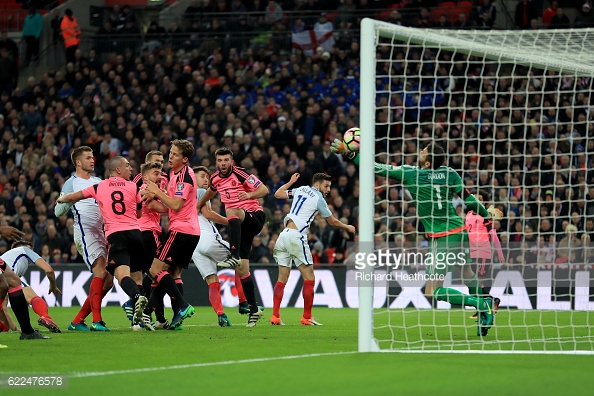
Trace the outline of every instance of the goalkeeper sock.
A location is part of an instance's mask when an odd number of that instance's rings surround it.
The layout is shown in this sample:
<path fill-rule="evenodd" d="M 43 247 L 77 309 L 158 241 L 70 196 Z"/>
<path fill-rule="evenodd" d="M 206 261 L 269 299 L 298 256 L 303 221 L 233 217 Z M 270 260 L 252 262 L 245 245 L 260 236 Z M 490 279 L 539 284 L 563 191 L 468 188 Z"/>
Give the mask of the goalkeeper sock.
<path fill-rule="evenodd" d="M 484 296 L 484 292 L 480 282 L 476 274 L 474 274 L 473 277 L 465 281 L 466 286 L 469 288 L 469 294 L 476 297 L 480 298 Z"/>
<path fill-rule="evenodd" d="M 436 289 L 434 293 L 434 299 L 441 301 L 445 301 L 449 303 L 464 306 L 472 306 L 478 309 L 482 304 L 482 299 L 474 296 L 467 295 L 457 290 L 452 288 L 447 288 L 441 287 Z"/>
<path fill-rule="evenodd" d="M 280 319 L 280 307 L 284 293 L 285 283 L 283 283 L 279 281 L 278 280 L 274 288 L 273 297 L 273 315 Z"/>

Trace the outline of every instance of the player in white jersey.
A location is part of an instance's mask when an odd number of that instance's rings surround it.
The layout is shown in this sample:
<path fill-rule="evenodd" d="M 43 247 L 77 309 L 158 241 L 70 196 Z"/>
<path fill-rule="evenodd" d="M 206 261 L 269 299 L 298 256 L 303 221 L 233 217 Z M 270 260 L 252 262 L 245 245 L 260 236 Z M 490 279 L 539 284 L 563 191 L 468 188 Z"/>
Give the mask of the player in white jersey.
<path fill-rule="evenodd" d="M 74 219 L 74 238 L 77 249 L 94 276 L 90 288 L 89 294 L 79 312 L 69 326 L 68 330 L 89 331 L 109 331 L 104 322 L 101 315 L 101 300 L 113 286 L 113 276 L 107 272 L 106 266 L 107 250 L 107 243 L 103 229 L 103 221 L 98 204 L 93 198 L 87 198 L 74 204 L 66 203 L 57 204 L 55 208 L 55 216 L 59 217 L 67 213 L 71 208 Z M 60 196 L 80 191 L 88 187 L 99 183 L 102 179 L 90 175 L 94 170 L 95 161 L 92 149 L 87 146 L 81 146 L 72 151 L 71 158 L 76 170 L 74 174 L 64 184 Z M 93 322 L 90 328 L 84 323 L 85 318 L 92 312 L 93 316 Z"/>
<path fill-rule="evenodd" d="M 295 172 L 289 182 L 279 188 L 274 195 L 276 199 L 293 199 L 291 210 L 284 220 L 285 229 L 281 232 L 276 242 L 273 253 L 275 260 L 279 266 L 279 273 L 278 280 L 274 288 L 273 313 L 269 322 L 274 325 L 284 325 L 280 317 L 280 307 L 284 292 L 284 288 L 288 280 L 293 262 L 304 278 L 303 294 L 304 304 L 304 314 L 300 321 L 304 325 L 321 325 L 311 314 L 313 304 L 315 280 L 313 269 L 313 261 L 307 238 L 309 228 L 318 212 L 326 219 L 329 225 L 355 233 L 355 227 L 343 223 L 333 216 L 324 198 L 329 193 L 331 185 L 331 176 L 323 173 L 316 173 L 313 177 L 312 186 L 305 186 L 290 190 L 289 189 L 298 179 L 300 175 Z"/>
<path fill-rule="evenodd" d="M 60 290 L 57 286 L 54 270 L 47 262 L 31 249 L 31 244 L 27 241 L 23 240 L 13 243 L 11 249 L 6 252 L 0 257 L 15 274 L 20 277 L 26 301 L 32 306 L 34 312 L 39 315 L 38 324 L 47 328 L 52 332 L 57 333 L 61 332 L 58 326 L 49 315 L 47 303 L 40 297 L 35 292 L 23 278 L 30 264 L 34 264 L 44 271 L 49 281 L 49 289 L 48 293 L 62 294 Z M 10 324 L 12 320 L 8 311 L 6 296 L 8 292 L 8 287 L 5 282 L 0 282 L 0 300 L 5 300 L 2 308 Z"/>
<path fill-rule="evenodd" d="M 220 290 L 220 284 L 217 275 L 217 263 L 226 260 L 230 253 L 229 243 L 222 238 L 213 222 L 220 224 L 228 224 L 227 218 L 220 215 L 212 210 L 209 201 L 202 208 L 198 217 L 201 235 L 200 240 L 193 254 L 192 259 L 209 288 L 209 299 L 212 306 L 218 316 L 218 322 L 221 327 L 227 327 L 232 325 L 224 311 L 221 299 Z M 197 187 L 197 197 L 198 203 L 208 188 L 210 180 L 208 167 L 198 166 L 193 168 L 196 177 Z"/>

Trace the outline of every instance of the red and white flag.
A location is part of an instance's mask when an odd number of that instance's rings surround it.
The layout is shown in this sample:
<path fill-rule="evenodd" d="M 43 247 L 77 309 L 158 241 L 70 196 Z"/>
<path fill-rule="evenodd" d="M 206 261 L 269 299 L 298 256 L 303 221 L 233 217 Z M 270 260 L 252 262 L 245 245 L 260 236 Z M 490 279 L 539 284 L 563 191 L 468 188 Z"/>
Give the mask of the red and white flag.
<path fill-rule="evenodd" d="M 326 51 L 331 51 L 335 42 L 333 35 L 333 31 L 321 31 L 309 30 L 298 33 L 292 33 L 292 44 L 293 48 L 301 48 L 306 56 L 313 56 L 316 48 L 321 46 Z"/>

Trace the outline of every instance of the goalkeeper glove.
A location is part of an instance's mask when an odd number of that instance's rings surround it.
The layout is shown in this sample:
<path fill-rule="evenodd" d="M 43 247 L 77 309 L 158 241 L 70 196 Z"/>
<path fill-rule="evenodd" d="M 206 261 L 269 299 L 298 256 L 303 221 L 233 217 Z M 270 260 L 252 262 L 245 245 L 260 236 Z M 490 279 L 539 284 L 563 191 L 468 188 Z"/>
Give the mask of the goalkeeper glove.
<path fill-rule="evenodd" d="M 338 139 L 335 139 L 330 148 L 331 152 L 341 155 L 345 155 L 348 159 L 353 159 L 356 155 L 358 153 L 350 151 L 344 142 Z"/>
<path fill-rule="evenodd" d="M 492 220 L 501 220 L 503 216 L 503 215 L 502 211 L 496 208 L 492 205 L 486 210 L 489 212 L 489 213 Z"/>

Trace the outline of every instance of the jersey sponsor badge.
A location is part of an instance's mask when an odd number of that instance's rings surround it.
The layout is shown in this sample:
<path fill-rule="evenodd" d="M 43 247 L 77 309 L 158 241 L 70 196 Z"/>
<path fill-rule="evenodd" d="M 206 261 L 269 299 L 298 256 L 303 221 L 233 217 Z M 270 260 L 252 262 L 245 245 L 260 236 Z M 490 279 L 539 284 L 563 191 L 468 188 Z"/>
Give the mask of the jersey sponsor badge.
<path fill-rule="evenodd" d="M 253 176 L 250 176 L 247 181 L 250 184 L 254 184 L 255 182 L 255 180 Z"/>
<path fill-rule="evenodd" d="M 183 193 L 178 191 L 177 193 L 176 191 L 174 195 L 177 196 L 183 196 Z"/>
<path fill-rule="evenodd" d="M 182 183 L 178 183 L 176 187 L 177 190 L 180 191 L 184 189 L 184 184 Z"/>

